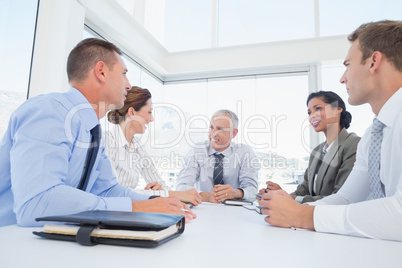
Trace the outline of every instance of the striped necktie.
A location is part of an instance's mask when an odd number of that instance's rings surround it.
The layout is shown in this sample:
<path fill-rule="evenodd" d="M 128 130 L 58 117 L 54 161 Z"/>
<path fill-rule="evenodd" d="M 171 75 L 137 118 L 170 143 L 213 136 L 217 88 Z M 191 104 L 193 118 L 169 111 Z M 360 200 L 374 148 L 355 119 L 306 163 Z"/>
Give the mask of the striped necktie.
<path fill-rule="evenodd" d="M 381 147 L 381 143 L 383 139 L 383 129 L 385 125 L 376 118 L 375 118 L 373 122 L 371 133 L 371 141 L 369 150 L 368 165 L 369 176 L 370 182 L 370 186 L 373 198 L 374 199 L 380 198 L 384 197 L 384 192 L 382 188 L 383 187 L 380 178 L 380 173 Z"/>
<path fill-rule="evenodd" d="M 213 176 L 214 185 L 223 184 L 223 164 L 222 160 L 224 156 L 223 154 L 214 153 L 215 158 L 215 162 Z"/>

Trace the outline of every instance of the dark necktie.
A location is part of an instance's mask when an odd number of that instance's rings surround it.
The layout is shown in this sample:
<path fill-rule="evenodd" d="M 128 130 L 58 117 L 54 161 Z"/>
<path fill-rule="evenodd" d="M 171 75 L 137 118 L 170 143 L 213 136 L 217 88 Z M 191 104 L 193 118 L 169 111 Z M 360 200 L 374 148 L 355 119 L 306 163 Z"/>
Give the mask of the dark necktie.
<path fill-rule="evenodd" d="M 375 118 L 372 126 L 371 135 L 371 143 L 369 148 L 368 167 L 370 183 L 371 192 L 372 192 L 373 199 L 381 198 L 384 197 L 384 192 L 382 188 L 382 184 L 380 178 L 380 171 L 381 149 L 381 143 L 383 139 L 383 129 L 385 125 L 376 118 Z"/>
<path fill-rule="evenodd" d="M 98 153 L 101 135 L 100 130 L 100 126 L 98 123 L 90 132 L 92 137 L 90 146 L 88 149 L 87 155 L 81 180 L 77 188 L 83 190 L 84 192 L 86 188 L 89 180 L 89 177 L 93 168 L 94 163 L 96 159 L 97 153 Z"/>
<path fill-rule="evenodd" d="M 213 176 L 214 185 L 223 184 L 223 164 L 222 160 L 224 156 L 223 154 L 214 153 L 215 158 L 215 162 Z"/>

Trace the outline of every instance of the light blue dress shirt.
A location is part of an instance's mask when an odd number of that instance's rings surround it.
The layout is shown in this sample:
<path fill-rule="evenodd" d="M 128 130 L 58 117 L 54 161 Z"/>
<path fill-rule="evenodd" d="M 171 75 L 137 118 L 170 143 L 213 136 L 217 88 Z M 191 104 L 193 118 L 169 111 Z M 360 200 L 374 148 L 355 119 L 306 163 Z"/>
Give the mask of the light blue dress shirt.
<path fill-rule="evenodd" d="M 105 153 L 103 139 L 85 192 L 76 188 L 81 178 L 86 157 L 91 138 L 90 131 L 99 121 L 93 108 L 84 96 L 76 88 L 72 88 L 66 93 L 53 93 L 32 98 L 19 107 L 10 117 L 8 128 L 0 143 L 0 226 L 8 225 L 17 223 L 22 226 L 39 226 L 44 224 L 36 222 L 35 218 L 43 216 L 69 214 L 89 210 L 108 210 L 131 211 L 132 206 L 131 200 L 147 200 L 149 196 L 136 193 L 118 184 L 112 170 L 111 164 Z"/>
<path fill-rule="evenodd" d="M 228 184 L 235 188 L 239 188 L 243 190 L 244 194 L 244 199 L 251 200 L 255 200 L 255 195 L 258 190 L 258 170 L 260 166 L 258 159 L 252 149 L 248 145 L 231 143 L 231 145 L 221 153 L 225 156 L 222 160 L 223 162 L 223 178 L 224 184 Z M 216 151 L 210 147 L 209 140 L 203 143 L 198 145 L 189 152 L 185 159 L 184 165 L 178 176 L 176 189 L 180 191 L 187 190 L 195 187 L 198 191 L 205 192 L 211 192 L 214 186 L 213 175 L 215 160 L 215 156 L 213 155 Z"/>

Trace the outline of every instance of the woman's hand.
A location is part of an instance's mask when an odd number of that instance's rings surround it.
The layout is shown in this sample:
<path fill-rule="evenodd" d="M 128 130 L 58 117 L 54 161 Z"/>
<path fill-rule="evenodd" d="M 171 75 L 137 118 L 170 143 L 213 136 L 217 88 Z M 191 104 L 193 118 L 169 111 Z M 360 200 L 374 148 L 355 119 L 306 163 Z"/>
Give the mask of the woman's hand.
<path fill-rule="evenodd" d="M 152 190 L 156 191 L 157 190 L 163 190 L 162 186 L 157 182 L 153 182 L 148 184 L 147 184 L 145 188 L 143 189 L 148 190 Z"/>
<path fill-rule="evenodd" d="M 202 203 L 203 200 L 201 196 L 194 187 L 191 189 L 183 191 L 169 191 L 169 196 L 173 196 L 178 198 L 183 202 L 191 203 L 194 206 L 196 206 Z"/>

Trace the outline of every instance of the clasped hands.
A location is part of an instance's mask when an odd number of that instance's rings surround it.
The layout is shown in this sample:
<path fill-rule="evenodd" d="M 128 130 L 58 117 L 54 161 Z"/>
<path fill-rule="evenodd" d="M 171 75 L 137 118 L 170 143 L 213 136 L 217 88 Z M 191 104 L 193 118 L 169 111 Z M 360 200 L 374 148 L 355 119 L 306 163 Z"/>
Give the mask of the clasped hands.
<path fill-rule="evenodd" d="M 214 203 L 218 203 L 228 199 L 242 198 L 243 194 L 239 189 L 235 189 L 231 187 L 232 186 L 227 184 L 223 185 L 219 184 L 220 185 L 215 185 L 211 192 L 202 192 L 201 194 L 203 201 L 208 202 Z"/>

